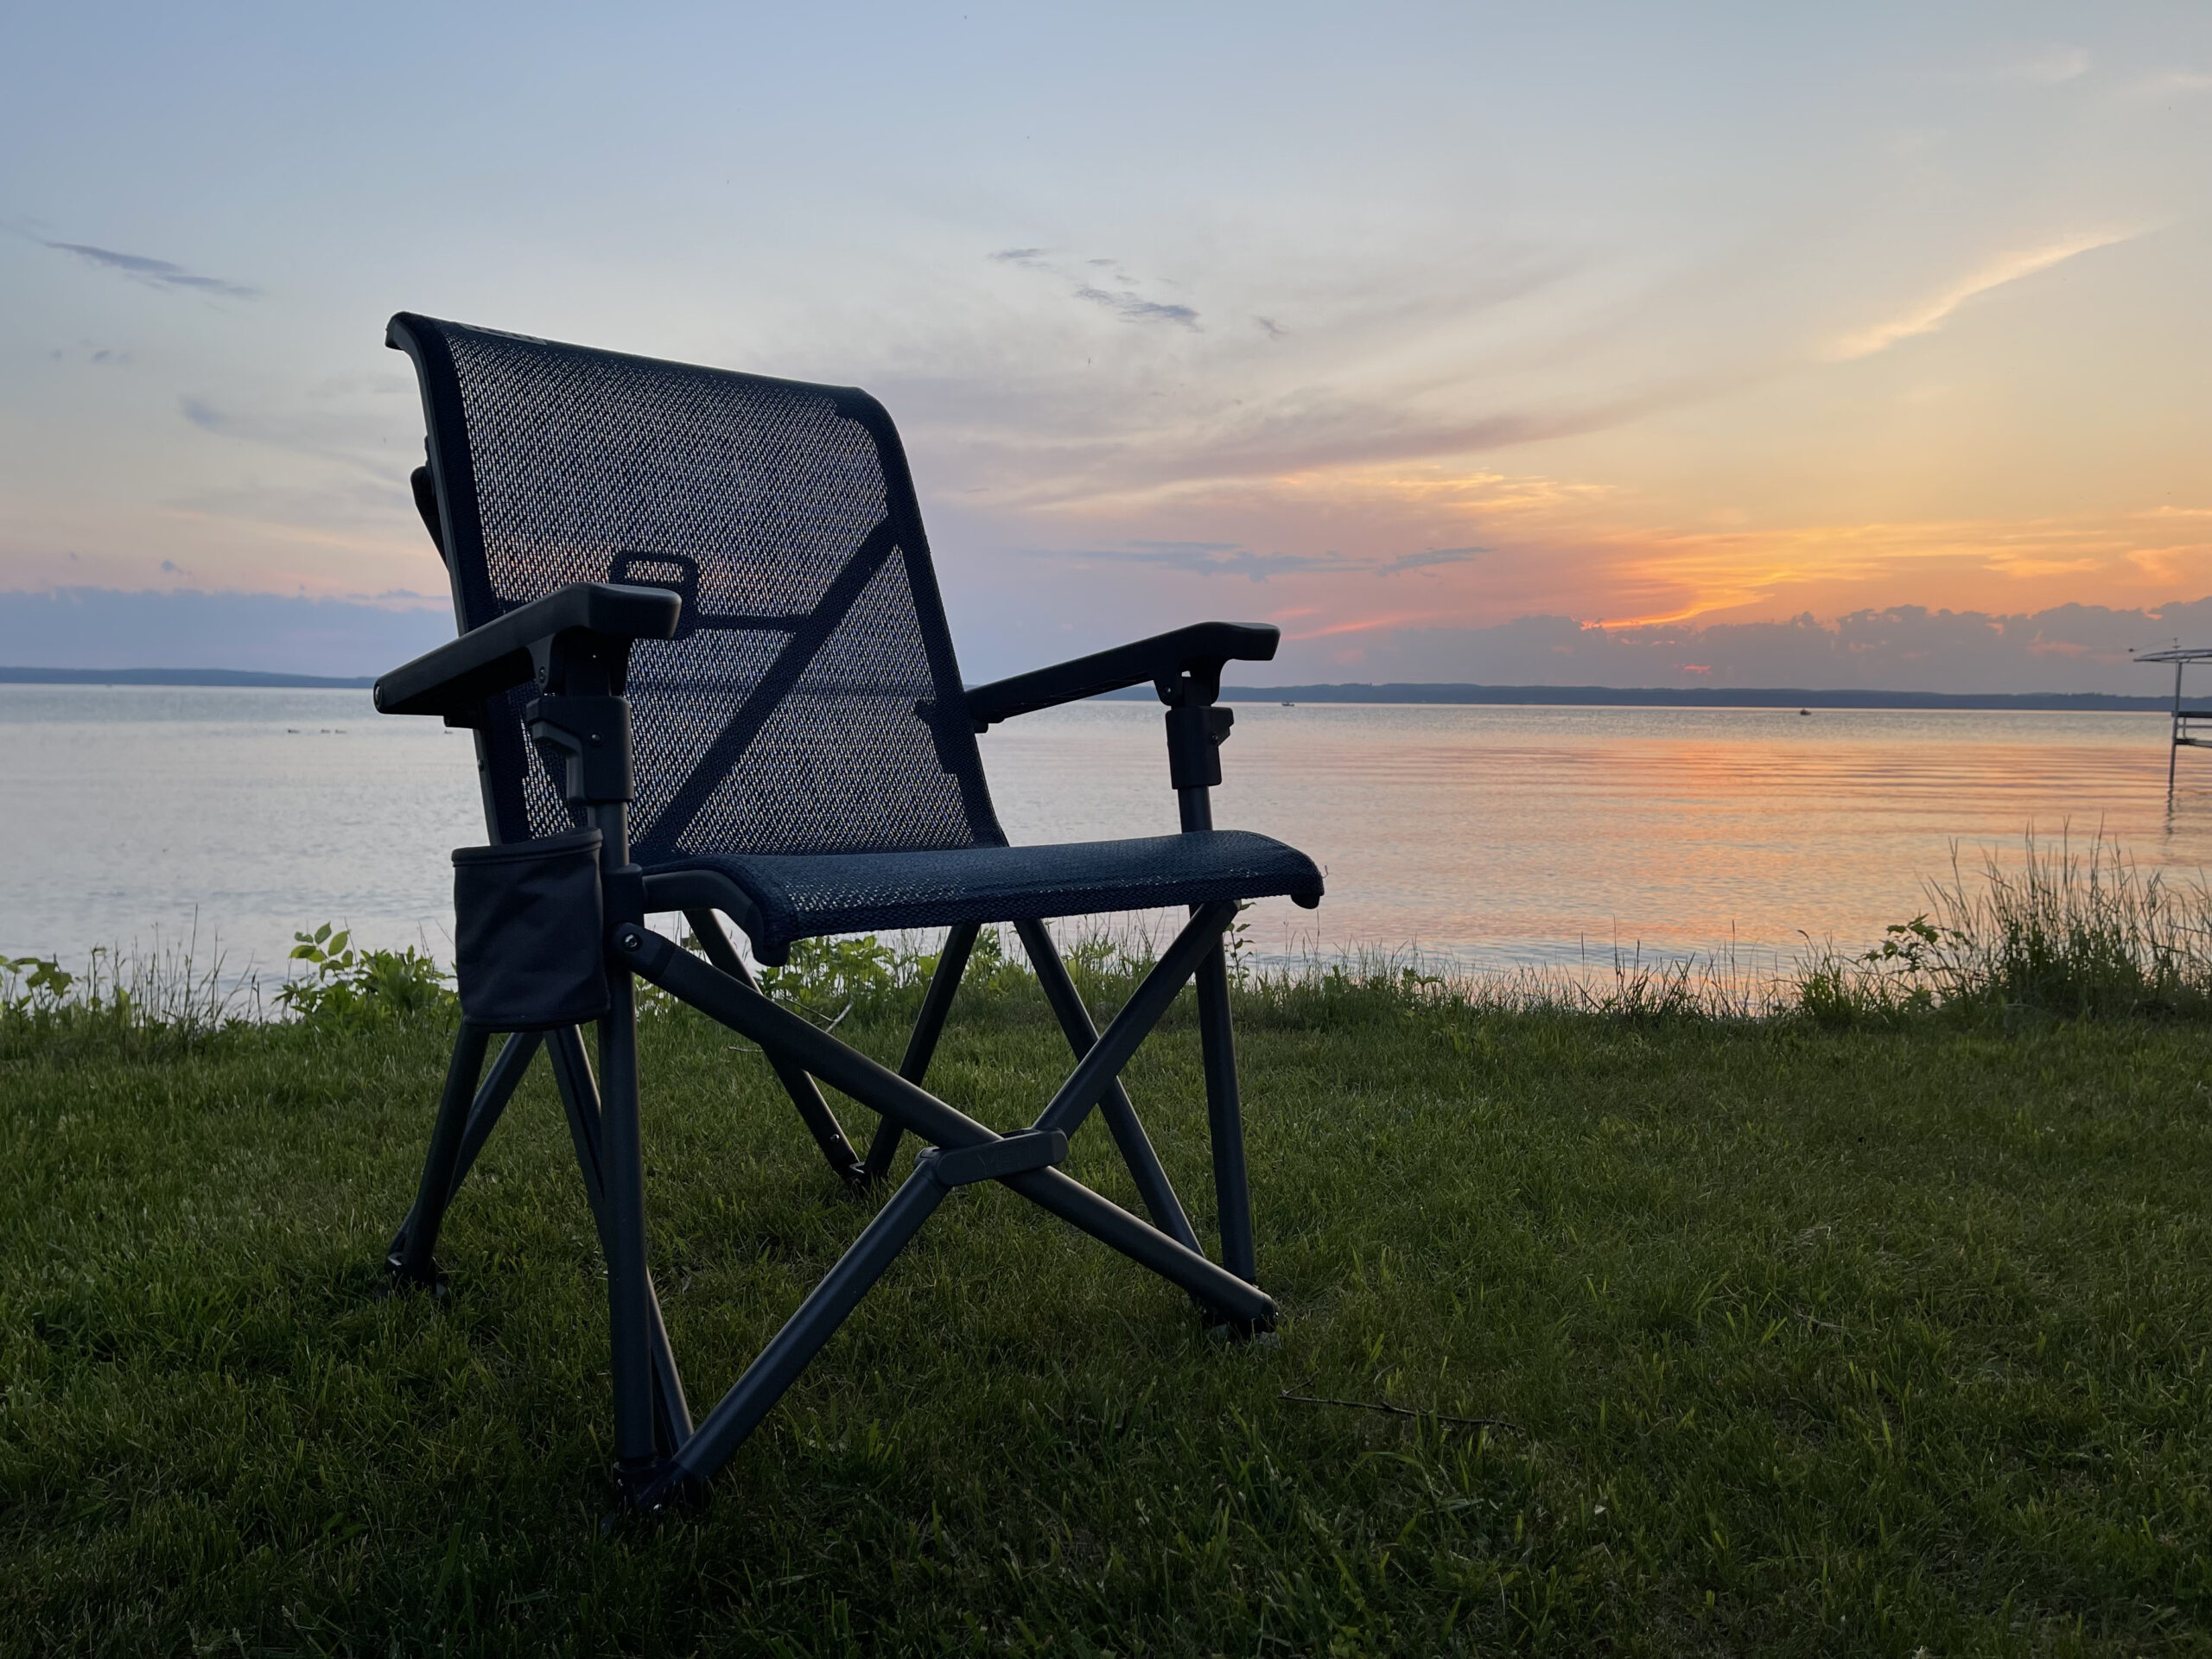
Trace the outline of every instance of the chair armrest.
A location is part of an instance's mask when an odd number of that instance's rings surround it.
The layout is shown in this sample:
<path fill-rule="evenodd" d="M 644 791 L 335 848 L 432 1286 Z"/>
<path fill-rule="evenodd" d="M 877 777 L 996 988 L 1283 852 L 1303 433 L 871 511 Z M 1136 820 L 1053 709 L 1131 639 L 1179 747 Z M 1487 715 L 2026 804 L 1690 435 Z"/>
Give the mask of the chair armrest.
<path fill-rule="evenodd" d="M 1218 696 L 1220 671 L 1227 660 L 1267 661 L 1274 658 L 1281 635 L 1274 626 L 1214 621 L 1192 626 L 1067 662 L 967 690 L 967 709 L 979 732 L 1014 716 L 1154 681 L 1164 702 L 1211 703 Z"/>
<path fill-rule="evenodd" d="M 508 613 L 380 677 L 373 689 L 374 704 L 384 714 L 463 715 L 486 698 L 534 680 L 556 639 L 565 635 L 620 642 L 673 637 L 679 623 L 681 595 L 664 588 L 580 582 Z"/>

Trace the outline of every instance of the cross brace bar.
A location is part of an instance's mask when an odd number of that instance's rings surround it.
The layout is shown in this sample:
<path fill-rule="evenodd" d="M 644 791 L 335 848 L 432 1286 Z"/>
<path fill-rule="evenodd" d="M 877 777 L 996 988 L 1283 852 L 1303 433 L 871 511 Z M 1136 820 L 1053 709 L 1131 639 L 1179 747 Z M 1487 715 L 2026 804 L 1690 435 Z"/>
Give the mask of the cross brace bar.
<path fill-rule="evenodd" d="M 1239 908 L 1232 901 L 1199 908 L 1025 1135 L 1002 1136 L 777 1004 L 755 989 L 634 923 L 617 923 L 608 932 L 612 957 L 633 972 L 850 1096 L 932 1144 L 907 1179 L 724 1397 L 668 1459 L 631 1487 L 631 1502 L 643 1510 L 658 1509 L 683 1488 L 708 1479 L 753 1430 L 955 1185 L 979 1178 L 998 1180 L 1182 1287 L 1221 1318 L 1262 1328 L 1272 1323 L 1274 1303 L 1264 1293 L 1049 1166 L 1063 1155 L 1066 1141 L 1200 963 L 1212 952 Z"/>
<path fill-rule="evenodd" d="M 780 1050 L 809 1071 L 938 1147 L 951 1149 L 988 1145 L 1002 1136 L 652 931 L 631 924 L 611 929 L 613 954 L 639 975 L 769 1050 Z M 1264 1324 L 1272 1321 L 1274 1304 L 1262 1292 L 1055 1169 L 1039 1169 L 1005 1179 L 1015 1191 L 1167 1279 L 1226 1316 Z M 1033 1127 L 1067 1132 L 1078 1126 L 1107 1080 L 1116 1075 L 1207 947 L 1211 947 L 1237 913 L 1233 902 L 1206 906 L 1189 925 Z"/>
<path fill-rule="evenodd" d="M 849 1190 L 858 1190 L 871 1177 L 810 1076 L 772 1052 L 769 1062 L 833 1171 Z M 694 906 L 683 911 L 688 924 L 709 959 L 717 969 L 757 990 L 757 983 L 709 908 Z"/>

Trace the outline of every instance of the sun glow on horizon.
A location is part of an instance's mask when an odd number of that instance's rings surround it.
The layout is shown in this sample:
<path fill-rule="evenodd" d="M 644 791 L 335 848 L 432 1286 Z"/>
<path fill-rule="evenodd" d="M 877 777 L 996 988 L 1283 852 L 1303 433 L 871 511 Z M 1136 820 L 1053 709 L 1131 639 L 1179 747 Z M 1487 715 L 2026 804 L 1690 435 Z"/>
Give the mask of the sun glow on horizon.
<path fill-rule="evenodd" d="M 1559 9 L 1264 13 L 1230 6 L 1177 16 L 1175 44 L 1044 9 L 714 11 L 534 16 L 526 63 L 500 7 L 444 19 L 450 49 L 515 64 L 462 105 L 399 99 L 339 19 L 303 12 L 280 35 L 149 11 L 124 36 L 66 7 L 29 16 L 0 118 L 15 188 L 1 248 L 0 595 L 62 589 L 301 594 L 389 605 L 445 586 L 405 483 L 422 451 L 416 389 L 379 330 L 401 307 L 615 350 L 870 390 L 897 417 L 969 669 L 1033 666 L 1037 616 L 1095 647 L 1207 614 L 1270 614 L 1315 652 L 1469 678 L 1499 628 L 1530 618 L 1529 665 L 1573 652 L 1576 624 L 1647 632 L 1896 613 L 2026 615 L 2069 606 L 2148 615 L 2212 593 L 2212 10 L 2080 12 L 2049 39 L 1983 15 L 1878 3 L 1870 10 L 1623 11 L 1600 28 Z M 854 89 L 836 123 L 822 122 L 822 65 Z M 427 197 L 389 181 L 433 174 L 461 182 Z"/>

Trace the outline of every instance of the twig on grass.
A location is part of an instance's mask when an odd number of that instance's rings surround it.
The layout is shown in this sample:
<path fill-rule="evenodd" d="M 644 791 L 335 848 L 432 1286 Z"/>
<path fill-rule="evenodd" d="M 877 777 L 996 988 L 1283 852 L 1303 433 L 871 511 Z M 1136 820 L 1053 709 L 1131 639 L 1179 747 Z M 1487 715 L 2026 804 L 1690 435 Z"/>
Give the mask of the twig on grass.
<path fill-rule="evenodd" d="M 1279 1399 L 1290 1402 L 1362 1410 L 1413 1419 L 1427 1419 L 1446 1425 L 1471 1427 L 1495 1427 L 1525 1435 L 1529 1432 L 1521 1426 L 1506 1420 L 1493 1418 L 1471 1418 L 1432 1411 L 1414 1409 L 1384 1402 L 1363 1402 L 1301 1394 L 1287 1389 L 1280 1392 Z"/>

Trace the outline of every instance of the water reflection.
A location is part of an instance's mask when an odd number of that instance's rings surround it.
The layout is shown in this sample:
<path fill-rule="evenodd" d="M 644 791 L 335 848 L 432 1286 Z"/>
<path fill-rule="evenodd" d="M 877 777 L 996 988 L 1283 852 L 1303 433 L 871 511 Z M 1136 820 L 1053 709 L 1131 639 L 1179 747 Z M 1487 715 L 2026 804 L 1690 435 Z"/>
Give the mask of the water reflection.
<path fill-rule="evenodd" d="M 1664 952 L 1735 944 L 1745 951 L 1793 952 L 1804 931 L 1853 944 L 1922 908 L 1921 880 L 1948 870 L 1955 840 L 1970 868 L 1987 848 L 2015 856 L 2024 830 L 2117 835 L 2146 863 L 2212 863 L 2212 769 L 2166 813 L 2162 715 L 1847 711 L 1320 707 L 1240 707 L 1217 817 L 1294 840 L 1330 868 L 1331 899 L 1313 920 L 1279 906 L 1263 918 L 1280 947 L 1302 922 L 1325 945 L 1408 945 L 1471 963 L 1568 962 L 1639 943 Z M 1165 826 L 1171 817 L 1155 710 L 1096 704 L 995 731 L 985 742 L 1006 817 L 1018 839 Z M 1131 823 L 1130 798 L 1156 801 L 1144 826 Z"/>
<path fill-rule="evenodd" d="M 1410 946 L 1467 964 L 1568 963 L 1622 946 L 1665 953 L 1734 944 L 1745 957 L 1787 957 L 1808 932 L 1853 946 L 1922 908 L 1921 880 L 1947 871 L 1955 840 L 1971 869 L 1988 846 L 2014 855 L 2024 828 L 2115 834 L 2146 864 L 2212 865 L 2212 754 L 2182 756 L 2182 794 L 2167 815 L 2163 715 L 1364 707 L 1241 705 L 1216 807 L 1219 823 L 1276 834 L 1311 852 L 1329 871 L 1330 896 L 1318 914 L 1273 901 L 1254 912 L 1251 938 L 1263 950 Z M 294 926 L 340 918 L 376 944 L 423 943 L 449 956 L 449 848 L 482 839 L 469 745 L 430 721 L 378 718 L 361 693 L 0 687 L 0 745 L 22 840 L 0 871 L 0 952 L 62 951 L 218 925 L 236 961 L 280 962 Z M 982 743 L 1003 819 L 1017 841 L 1172 832 L 1176 823 L 1156 705 L 1112 702 L 1047 712 L 995 729 Z"/>

